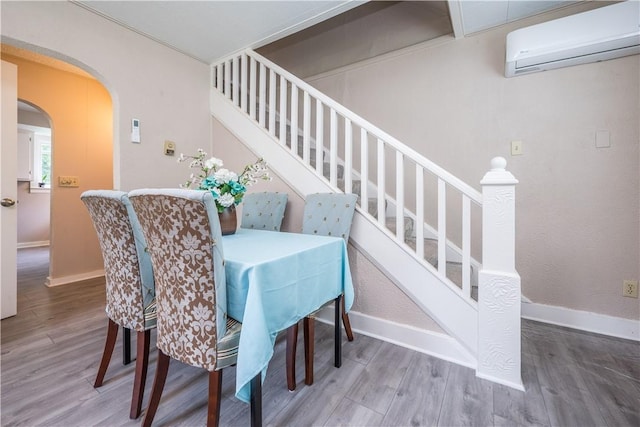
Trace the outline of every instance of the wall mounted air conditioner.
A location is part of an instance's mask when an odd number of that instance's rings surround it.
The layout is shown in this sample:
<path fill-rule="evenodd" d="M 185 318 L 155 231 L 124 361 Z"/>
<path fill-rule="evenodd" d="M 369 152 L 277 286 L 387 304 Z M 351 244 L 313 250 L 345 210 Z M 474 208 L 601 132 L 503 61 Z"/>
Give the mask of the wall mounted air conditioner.
<path fill-rule="evenodd" d="M 611 59 L 640 53 L 640 1 L 630 0 L 513 31 L 506 36 L 506 58 L 505 73 L 506 77 Z"/>

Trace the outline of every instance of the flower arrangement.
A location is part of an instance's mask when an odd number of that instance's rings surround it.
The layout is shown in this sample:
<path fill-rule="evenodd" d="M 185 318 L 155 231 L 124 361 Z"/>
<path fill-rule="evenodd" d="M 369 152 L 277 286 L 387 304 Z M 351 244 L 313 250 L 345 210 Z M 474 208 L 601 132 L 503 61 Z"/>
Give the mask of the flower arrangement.
<path fill-rule="evenodd" d="M 178 159 L 178 164 L 190 160 L 190 168 L 197 169 L 198 173 L 192 173 L 187 181 L 180 186 L 184 188 L 192 188 L 210 191 L 214 197 L 217 209 L 220 213 L 230 206 L 240 204 L 248 187 L 260 180 L 271 181 L 266 163 L 263 159 L 259 159 L 255 163 L 247 165 L 240 175 L 223 167 L 223 161 L 215 157 L 207 158 L 207 153 L 202 149 L 198 149 L 196 156 L 189 156 L 181 153 Z"/>

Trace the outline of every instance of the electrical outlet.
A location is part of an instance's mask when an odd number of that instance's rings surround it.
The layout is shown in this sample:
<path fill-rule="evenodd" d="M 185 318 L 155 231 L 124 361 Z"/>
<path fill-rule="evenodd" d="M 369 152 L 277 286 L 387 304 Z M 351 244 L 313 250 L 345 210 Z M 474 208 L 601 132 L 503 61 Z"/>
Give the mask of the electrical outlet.
<path fill-rule="evenodd" d="M 176 146 L 174 142 L 169 140 L 165 140 L 164 145 L 164 154 L 168 156 L 173 156 L 175 153 Z"/>
<path fill-rule="evenodd" d="M 634 298 L 638 298 L 638 281 L 632 280 L 624 280 L 623 283 L 623 296 L 628 297 Z"/>

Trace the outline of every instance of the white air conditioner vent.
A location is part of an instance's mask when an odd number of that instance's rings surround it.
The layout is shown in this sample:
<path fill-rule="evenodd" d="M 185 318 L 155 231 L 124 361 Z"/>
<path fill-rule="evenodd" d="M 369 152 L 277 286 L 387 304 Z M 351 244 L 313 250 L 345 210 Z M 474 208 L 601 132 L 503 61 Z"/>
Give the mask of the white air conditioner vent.
<path fill-rule="evenodd" d="M 509 77 L 529 73 L 617 58 L 640 53 L 640 1 L 630 0 L 513 31 L 507 35 L 505 75 Z"/>

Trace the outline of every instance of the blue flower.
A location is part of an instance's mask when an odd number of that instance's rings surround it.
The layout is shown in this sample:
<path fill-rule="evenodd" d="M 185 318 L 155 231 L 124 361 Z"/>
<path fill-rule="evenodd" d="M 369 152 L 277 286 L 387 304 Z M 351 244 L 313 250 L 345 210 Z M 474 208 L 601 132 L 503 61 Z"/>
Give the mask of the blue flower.
<path fill-rule="evenodd" d="M 190 168 L 199 170 L 199 173 L 192 173 L 186 183 L 180 186 L 184 188 L 197 188 L 200 190 L 207 190 L 211 192 L 214 198 L 218 211 L 221 212 L 227 207 L 233 204 L 237 205 L 242 202 L 243 196 L 246 192 L 248 187 L 254 184 L 259 180 L 271 181 L 266 164 L 262 158 L 254 163 L 246 166 L 240 175 L 223 167 L 223 160 L 213 157 L 206 159 L 207 154 L 202 149 L 198 149 L 197 154 L 193 156 L 180 155 L 178 162 L 190 161 Z"/>
<path fill-rule="evenodd" d="M 218 184 L 214 177 L 209 176 L 211 177 L 207 177 L 202 180 L 201 187 L 203 187 L 205 189 L 215 188 L 218 187 Z"/>
<path fill-rule="evenodd" d="M 228 183 L 228 184 L 231 190 L 231 194 L 235 195 L 238 194 L 242 194 L 246 191 L 246 187 L 240 183 L 236 181 L 232 181 Z"/>

